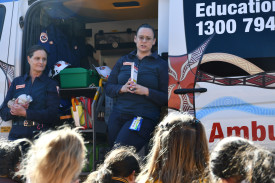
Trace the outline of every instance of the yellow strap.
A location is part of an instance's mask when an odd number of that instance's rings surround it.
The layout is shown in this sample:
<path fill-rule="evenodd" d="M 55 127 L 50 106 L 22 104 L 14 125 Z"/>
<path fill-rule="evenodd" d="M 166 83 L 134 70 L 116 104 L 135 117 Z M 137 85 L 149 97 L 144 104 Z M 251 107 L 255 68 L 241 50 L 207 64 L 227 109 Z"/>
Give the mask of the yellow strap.
<path fill-rule="evenodd" d="M 103 79 L 100 79 L 99 82 L 99 87 L 103 87 L 102 86 Z"/>

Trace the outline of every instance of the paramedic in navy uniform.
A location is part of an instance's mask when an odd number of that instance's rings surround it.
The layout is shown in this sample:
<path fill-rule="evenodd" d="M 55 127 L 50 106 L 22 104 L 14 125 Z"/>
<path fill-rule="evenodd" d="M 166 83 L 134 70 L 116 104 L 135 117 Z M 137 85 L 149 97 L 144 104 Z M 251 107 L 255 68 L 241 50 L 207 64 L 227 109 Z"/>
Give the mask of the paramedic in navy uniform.
<path fill-rule="evenodd" d="M 22 76 L 15 78 L 12 83 L 9 89 L 6 97 L 1 107 L 0 112 L 2 120 L 7 121 L 12 119 L 12 128 L 9 134 L 9 140 L 15 140 L 21 138 L 27 138 L 32 139 L 34 135 L 34 132 L 45 131 L 49 129 L 52 125 L 58 118 L 58 113 L 59 99 L 57 91 L 57 83 L 51 79 L 43 72 L 46 66 L 47 62 L 47 52 L 41 45 L 35 45 L 28 49 L 27 54 L 28 63 L 30 64 L 30 72 Z M 11 99 L 16 98 L 22 94 L 31 95 L 33 101 L 28 104 L 30 105 L 21 105 L 16 102 L 9 108 L 7 105 L 8 101 L 13 100 Z"/>
<path fill-rule="evenodd" d="M 150 48 L 155 44 L 156 40 L 154 33 L 154 29 L 148 24 L 143 24 L 138 28 L 134 40 L 136 44 L 137 50 L 127 55 L 122 57 L 118 60 L 111 73 L 106 84 L 105 89 L 107 95 L 114 98 L 114 103 L 113 110 L 109 118 L 108 127 L 108 132 L 109 142 L 111 147 L 115 144 L 134 146 L 138 152 L 150 139 L 150 135 L 159 121 L 161 108 L 162 106 L 166 106 L 168 102 L 168 63 L 159 57 L 156 52 L 152 53 Z M 136 84 L 129 80 L 131 71 L 131 64 L 133 61 L 138 69 L 137 84 Z M 140 127 L 140 129 L 132 128 L 130 126 L 137 117 L 142 117 Z"/>

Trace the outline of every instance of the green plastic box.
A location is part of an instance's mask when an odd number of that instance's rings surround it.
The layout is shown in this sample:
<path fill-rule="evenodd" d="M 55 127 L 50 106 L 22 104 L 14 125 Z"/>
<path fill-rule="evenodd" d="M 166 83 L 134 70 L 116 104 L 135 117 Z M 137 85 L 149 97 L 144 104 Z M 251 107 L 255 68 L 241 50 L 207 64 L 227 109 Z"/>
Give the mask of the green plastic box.
<path fill-rule="evenodd" d="M 100 78 L 99 73 L 98 75 L 97 71 L 93 70 L 89 70 L 89 74 L 91 79 L 91 81 L 90 85 L 99 86 L 99 82 Z"/>
<path fill-rule="evenodd" d="M 61 88 L 80 88 L 89 87 L 91 84 L 95 86 L 98 86 L 99 80 L 99 76 L 96 71 L 93 71 L 82 68 L 66 68 L 60 72 L 60 78 Z"/>

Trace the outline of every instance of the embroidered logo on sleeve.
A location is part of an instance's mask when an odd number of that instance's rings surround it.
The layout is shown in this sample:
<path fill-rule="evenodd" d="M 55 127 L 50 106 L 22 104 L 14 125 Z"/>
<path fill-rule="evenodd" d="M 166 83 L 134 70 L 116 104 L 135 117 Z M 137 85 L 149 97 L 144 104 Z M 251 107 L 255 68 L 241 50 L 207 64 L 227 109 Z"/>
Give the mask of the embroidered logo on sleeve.
<path fill-rule="evenodd" d="M 25 84 L 21 84 L 23 85 L 16 85 L 16 89 L 25 88 Z"/>
<path fill-rule="evenodd" d="M 123 65 L 132 65 L 133 62 L 123 62 Z"/>

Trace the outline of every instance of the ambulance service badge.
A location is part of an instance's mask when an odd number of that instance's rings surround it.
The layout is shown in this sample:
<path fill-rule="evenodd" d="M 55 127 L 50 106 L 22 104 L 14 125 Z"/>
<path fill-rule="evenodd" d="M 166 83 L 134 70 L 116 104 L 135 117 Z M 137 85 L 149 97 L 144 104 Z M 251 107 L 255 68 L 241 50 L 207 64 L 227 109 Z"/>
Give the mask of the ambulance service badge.
<path fill-rule="evenodd" d="M 40 39 L 41 43 L 45 43 L 49 40 L 48 39 L 47 33 L 43 32 L 40 34 Z"/>

